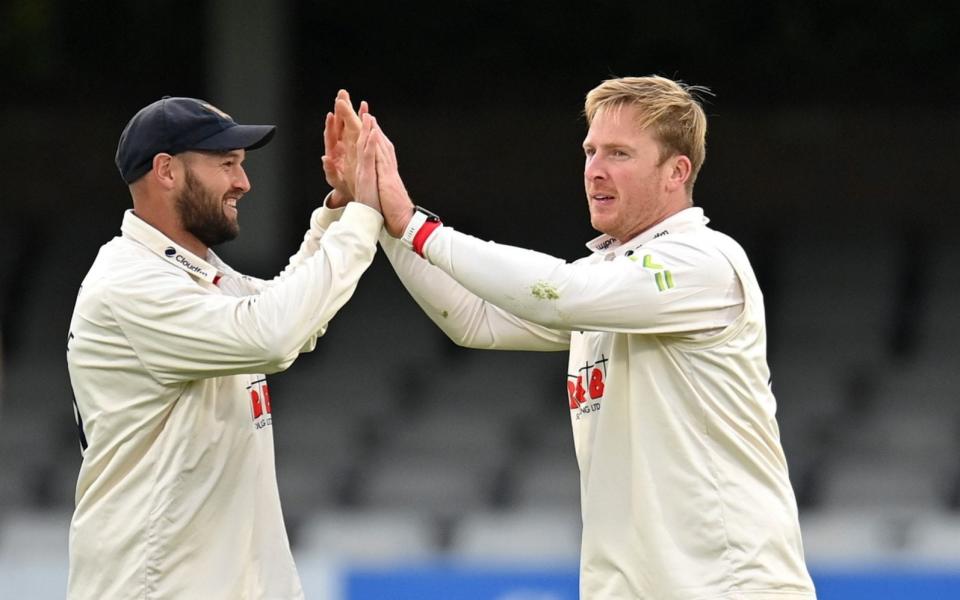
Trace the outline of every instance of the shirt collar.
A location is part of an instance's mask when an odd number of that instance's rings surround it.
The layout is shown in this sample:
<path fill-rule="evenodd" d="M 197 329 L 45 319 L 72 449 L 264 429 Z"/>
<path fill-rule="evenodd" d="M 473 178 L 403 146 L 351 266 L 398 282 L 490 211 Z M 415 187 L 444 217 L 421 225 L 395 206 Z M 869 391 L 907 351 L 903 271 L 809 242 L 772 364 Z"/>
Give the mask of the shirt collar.
<path fill-rule="evenodd" d="M 690 207 L 677 212 L 654 226 L 649 228 L 625 243 L 621 243 L 611 236 L 604 234 L 590 241 L 585 245 L 594 253 L 619 252 L 638 247 L 652 240 L 669 234 L 687 230 L 708 224 L 709 219 L 704 216 L 703 209 L 699 207 Z"/>
<path fill-rule="evenodd" d="M 124 215 L 121 230 L 124 235 L 148 248 L 169 264 L 177 267 L 198 278 L 210 283 L 215 283 L 219 276 L 218 269 L 208 261 L 197 256 L 193 253 L 171 240 L 161 232 L 141 219 L 131 210 L 127 210 Z"/>

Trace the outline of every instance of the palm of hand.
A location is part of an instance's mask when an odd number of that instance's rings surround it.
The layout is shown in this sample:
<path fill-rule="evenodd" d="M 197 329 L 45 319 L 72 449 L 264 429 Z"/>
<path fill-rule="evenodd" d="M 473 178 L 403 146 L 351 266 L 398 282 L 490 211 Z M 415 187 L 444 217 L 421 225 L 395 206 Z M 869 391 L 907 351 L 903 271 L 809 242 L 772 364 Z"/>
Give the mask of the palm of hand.
<path fill-rule="evenodd" d="M 323 163 L 323 167 L 327 183 L 338 192 L 349 198 L 355 197 L 356 193 L 356 167 L 357 169 L 355 142 L 349 143 L 341 138 L 328 152 Z"/>

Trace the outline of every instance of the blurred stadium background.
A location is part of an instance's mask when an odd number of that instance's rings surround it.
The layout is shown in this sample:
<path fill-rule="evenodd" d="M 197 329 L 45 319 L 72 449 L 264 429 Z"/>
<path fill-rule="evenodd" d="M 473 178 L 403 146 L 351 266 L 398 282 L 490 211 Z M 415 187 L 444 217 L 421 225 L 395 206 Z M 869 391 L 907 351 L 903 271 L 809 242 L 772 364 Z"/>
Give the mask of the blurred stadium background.
<path fill-rule="evenodd" d="M 581 184 L 582 97 L 607 76 L 657 73 L 712 87 L 708 158 L 695 195 L 717 228 L 738 238 L 748 250 L 766 292 L 772 368 L 782 437 L 800 507 L 806 552 L 821 598 L 960 598 L 960 249 L 955 172 L 960 153 L 960 8 L 942 3 L 868 2 L 568 3 L 479 1 L 439 4 L 200 0 L 167 2 L 8 0 L 0 5 L 0 122 L 3 181 L 0 208 L 0 597 L 63 598 L 66 574 L 66 538 L 79 457 L 64 357 L 65 339 L 76 290 L 98 247 L 116 233 L 129 197 L 112 163 L 116 140 L 129 116 L 164 94 L 205 97 L 244 122 L 278 123 L 277 140 L 247 160 L 254 190 L 241 204 L 242 237 L 219 251 L 236 268 L 265 278 L 277 272 L 295 248 L 311 211 L 327 191 L 320 167 L 323 116 L 340 86 L 367 100 L 398 147 L 402 171 L 416 200 L 466 232 L 575 259 L 591 237 Z M 490 598 L 536 600 L 575 598 L 579 528 L 577 475 L 565 405 L 565 355 L 468 351 L 452 346 L 419 311 L 380 256 L 315 352 L 271 380 L 281 493 L 294 549 L 309 598 Z"/>

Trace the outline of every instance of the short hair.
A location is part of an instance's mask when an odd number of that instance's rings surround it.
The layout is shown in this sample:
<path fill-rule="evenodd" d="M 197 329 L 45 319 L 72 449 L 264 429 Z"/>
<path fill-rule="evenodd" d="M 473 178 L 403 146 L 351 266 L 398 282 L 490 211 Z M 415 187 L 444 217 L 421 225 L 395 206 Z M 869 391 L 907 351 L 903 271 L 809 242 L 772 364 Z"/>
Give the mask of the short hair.
<path fill-rule="evenodd" d="M 681 154 L 687 156 L 692 163 L 691 174 L 686 186 L 689 193 L 705 159 L 707 121 L 701 102 L 701 94 L 713 95 L 707 87 L 690 85 L 658 76 L 640 77 L 624 77 L 605 80 L 586 95 L 584 114 L 589 126 L 599 112 L 628 105 L 638 108 L 636 125 L 641 129 L 649 129 L 661 146 L 660 161 Z"/>

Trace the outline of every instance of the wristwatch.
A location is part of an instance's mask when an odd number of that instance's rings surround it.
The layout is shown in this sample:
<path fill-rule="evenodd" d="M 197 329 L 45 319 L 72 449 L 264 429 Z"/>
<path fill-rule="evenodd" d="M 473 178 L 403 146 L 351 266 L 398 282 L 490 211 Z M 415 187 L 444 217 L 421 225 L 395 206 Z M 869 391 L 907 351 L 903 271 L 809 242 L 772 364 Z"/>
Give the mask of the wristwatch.
<path fill-rule="evenodd" d="M 422 250 L 424 244 L 431 233 L 437 228 L 442 225 L 440 218 L 435 214 L 419 206 L 413 207 L 413 214 L 403 234 L 400 238 L 403 244 L 417 252 L 419 255 L 423 256 Z"/>

